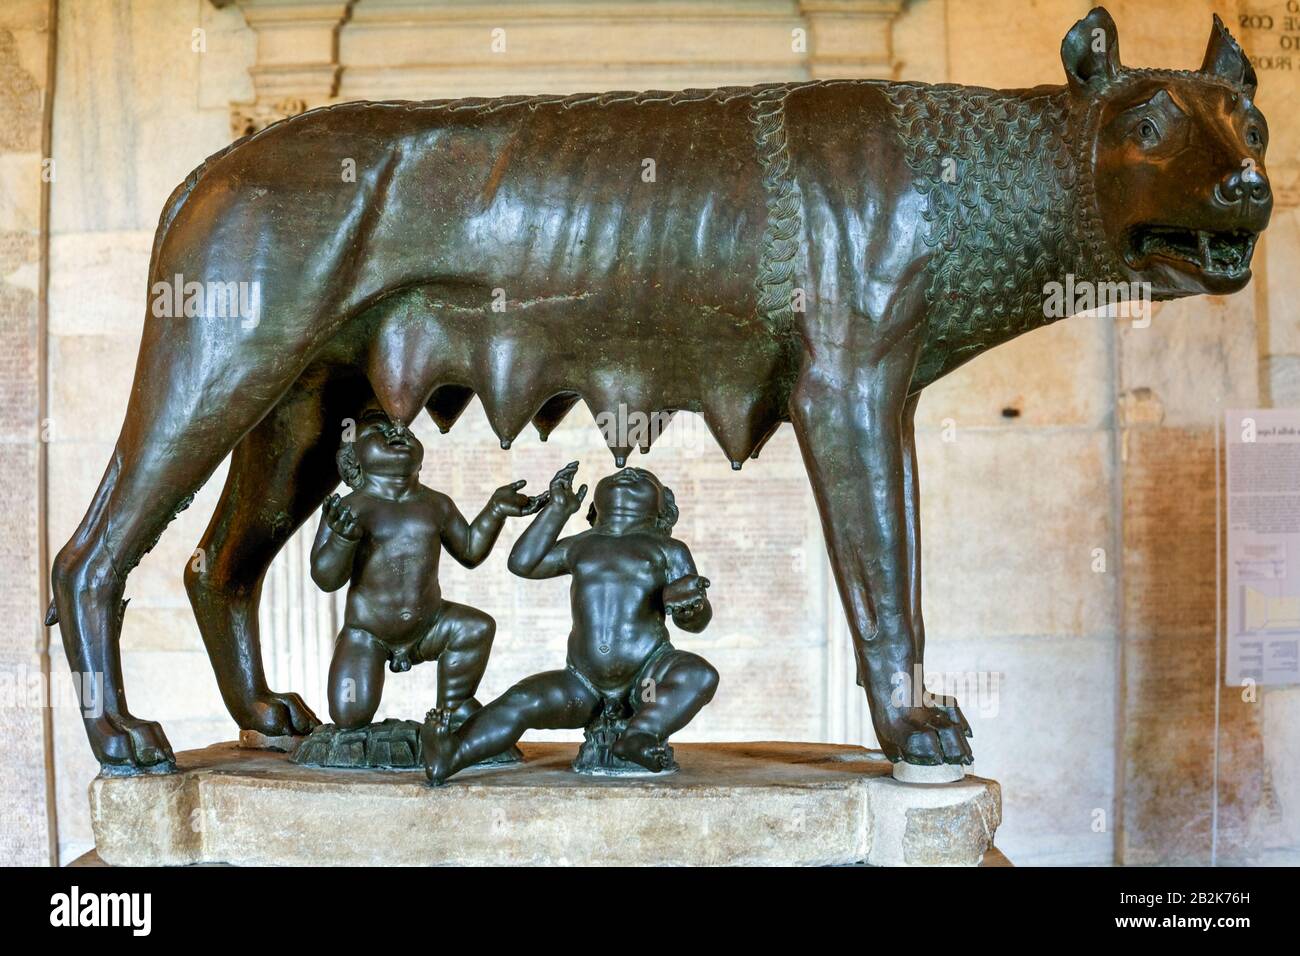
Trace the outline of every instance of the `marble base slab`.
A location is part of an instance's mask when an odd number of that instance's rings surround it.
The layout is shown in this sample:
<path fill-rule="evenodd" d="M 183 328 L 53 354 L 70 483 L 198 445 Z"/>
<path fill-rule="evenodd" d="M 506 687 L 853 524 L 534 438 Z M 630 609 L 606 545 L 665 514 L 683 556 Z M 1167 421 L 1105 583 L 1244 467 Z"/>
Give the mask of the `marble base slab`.
<path fill-rule="evenodd" d="M 998 783 L 969 775 L 946 783 L 909 783 L 896 780 L 884 755 L 855 746 L 776 742 L 675 745 L 680 771 L 667 777 L 581 777 L 569 769 L 577 744 L 522 744 L 523 764 L 469 770 L 438 789 L 427 787 L 423 772 L 323 769 L 294 765 L 284 753 L 225 744 L 177 754 L 178 773 L 163 776 L 98 777 L 89 788 L 97 854 L 108 865 L 614 865 L 977 865 L 990 848 L 1002 815 Z"/>

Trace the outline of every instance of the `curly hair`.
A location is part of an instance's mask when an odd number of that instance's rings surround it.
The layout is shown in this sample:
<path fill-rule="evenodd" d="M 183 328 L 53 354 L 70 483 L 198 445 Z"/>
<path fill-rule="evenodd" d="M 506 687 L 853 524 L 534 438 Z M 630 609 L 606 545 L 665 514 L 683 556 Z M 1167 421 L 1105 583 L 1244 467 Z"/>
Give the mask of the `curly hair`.
<path fill-rule="evenodd" d="M 354 442 L 345 440 L 341 445 L 336 455 L 336 462 L 341 479 L 350 487 L 356 489 L 363 483 L 364 475 L 355 451 Z"/>
<path fill-rule="evenodd" d="M 655 521 L 656 529 L 667 535 L 671 533 L 679 517 L 679 510 L 675 501 L 675 496 L 672 490 L 661 482 L 658 477 L 648 470 L 634 467 L 629 467 L 623 470 L 631 471 L 640 477 L 652 480 L 659 486 L 660 490 L 661 507 Z M 593 499 L 586 515 L 589 524 L 594 525 L 599 516 Z"/>
<path fill-rule="evenodd" d="M 1041 302 L 1043 285 L 1070 270 L 1101 281 L 1120 277 L 1117 261 L 1104 243 L 1092 192 L 1092 174 L 1085 147 L 1093 140 L 1096 101 L 1078 105 L 1064 88 L 1039 91 L 998 91 L 950 85 L 894 83 L 882 90 L 892 109 L 907 164 L 915 175 L 914 186 L 926 200 L 924 241 L 935 254 L 929 259 L 927 298 L 931 313 L 932 354 L 941 356 L 950 351 L 980 351 L 1045 323 Z M 920 369 L 922 379 L 936 370 Z"/>

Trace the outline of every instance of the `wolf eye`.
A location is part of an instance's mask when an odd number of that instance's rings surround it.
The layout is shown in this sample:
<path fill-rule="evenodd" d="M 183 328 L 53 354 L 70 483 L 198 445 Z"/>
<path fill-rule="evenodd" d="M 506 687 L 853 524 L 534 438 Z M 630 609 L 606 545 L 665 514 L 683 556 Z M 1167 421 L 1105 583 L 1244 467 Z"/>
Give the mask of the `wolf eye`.
<path fill-rule="evenodd" d="M 1263 138 L 1259 128 L 1255 126 L 1252 126 L 1247 129 L 1246 136 L 1246 142 L 1249 147 L 1253 149 L 1259 149 L 1263 144 Z"/>
<path fill-rule="evenodd" d="M 1149 119 L 1144 119 L 1138 124 L 1137 131 L 1141 139 L 1148 142 L 1153 142 L 1157 140 L 1159 135 L 1159 131 L 1154 122 Z"/>

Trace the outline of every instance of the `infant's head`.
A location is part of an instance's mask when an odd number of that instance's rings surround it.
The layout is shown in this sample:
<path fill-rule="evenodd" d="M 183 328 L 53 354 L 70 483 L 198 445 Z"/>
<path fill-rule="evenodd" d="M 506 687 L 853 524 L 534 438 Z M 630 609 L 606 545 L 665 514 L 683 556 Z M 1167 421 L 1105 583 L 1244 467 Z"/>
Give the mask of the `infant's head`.
<path fill-rule="evenodd" d="M 392 421 L 380 408 L 372 407 L 363 412 L 357 422 L 355 440 L 343 443 L 337 455 L 337 461 L 340 475 L 349 486 L 356 488 L 362 485 L 367 475 L 398 477 L 408 477 L 418 474 L 423 460 L 423 446 L 411 431 L 402 423 Z"/>
<path fill-rule="evenodd" d="M 602 479 L 597 484 L 587 516 L 589 522 L 594 525 L 604 516 L 611 516 L 616 513 L 653 517 L 657 528 L 665 533 L 670 533 L 678 518 L 678 512 L 673 492 L 661 483 L 653 473 L 642 468 L 628 467 Z"/>

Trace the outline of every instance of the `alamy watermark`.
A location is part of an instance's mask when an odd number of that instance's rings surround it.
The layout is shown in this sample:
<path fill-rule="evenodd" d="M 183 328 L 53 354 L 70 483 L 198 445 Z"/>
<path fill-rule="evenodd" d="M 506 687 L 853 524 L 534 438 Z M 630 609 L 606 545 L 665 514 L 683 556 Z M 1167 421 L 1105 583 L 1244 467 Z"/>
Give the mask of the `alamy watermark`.
<path fill-rule="evenodd" d="M 186 280 L 179 272 L 170 280 L 160 280 L 151 286 L 151 315 L 160 318 L 178 318 L 239 319 L 241 327 L 247 329 L 256 327 L 260 322 L 261 286 L 259 281 Z"/>
<path fill-rule="evenodd" d="M 912 707 L 925 708 L 951 706 L 959 700 L 964 711 L 988 718 L 996 717 L 1000 709 L 1000 693 L 1003 677 L 1002 673 L 985 671 L 947 672 L 929 669 L 923 670 L 918 664 L 912 674 L 900 670 L 891 677 L 891 703 L 897 707 Z"/>
<path fill-rule="evenodd" d="M 665 447 L 698 448 L 712 441 L 711 433 L 701 415 L 682 415 L 678 424 L 669 434 L 668 440 L 659 442 L 670 422 L 674 421 L 674 411 L 645 411 L 631 408 L 621 402 L 616 409 L 599 412 L 594 416 L 595 422 L 607 445 L 612 448 L 636 448 L 647 449 L 653 445 Z"/>
<path fill-rule="evenodd" d="M 41 709 L 45 707 L 76 709 L 87 719 L 101 717 L 104 710 L 104 682 L 102 673 L 89 672 L 83 673 L 65 671 L 61 668 L 53 670 L 48 675 L 38 668 L 19 667 L 13 670 L 0 670 L 0 709 Z"/>
<path fill-rule="evenodd" d="M 1043 286 L 1043 316 L 1050 319 L 1061 319 L 1087 312 L 1114 318 L 1133 318 L 1133 328 L 1144 328 L 1150 325 L 1152 310 L 1151 284 L 1147 282 L 1095 282 L 1066 273 L 1064 282 L 1050 281 Z"/>
<path fill-rule="evenodd" d="M 82 892 L 78 885 L 72 885 L 68 891 L 53 894 L 50 899 L 51 910 L 49 920 L 51 926 L 67 928 L 84 927 L 127 927 L 137 937 L 150 935 L 151 927 L 152 894 L 148 892 Z"/>

